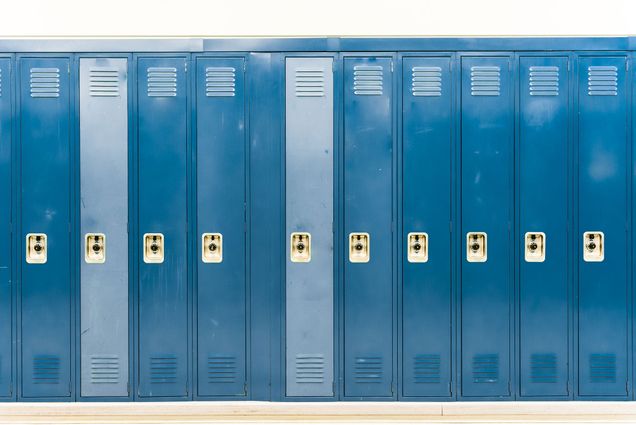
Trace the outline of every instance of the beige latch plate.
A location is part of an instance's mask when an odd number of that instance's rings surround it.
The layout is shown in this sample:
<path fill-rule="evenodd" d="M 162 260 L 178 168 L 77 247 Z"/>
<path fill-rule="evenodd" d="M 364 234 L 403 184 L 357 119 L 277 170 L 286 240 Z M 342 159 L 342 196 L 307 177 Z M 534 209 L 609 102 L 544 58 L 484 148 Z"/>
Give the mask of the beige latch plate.
<path fill-rule="evenodd" d="M 407 258 L 410 263 L 424 263 L 428 261 L 428 234 L 423 232 L 419 233 L 415 232 L 408 233 Z"/>
<path fill-rule="evenodd" d="M 544 262 L 546 253 L 546 242 L 547 242 L 545 233 L 541 232 L 526 232 L 525 235 L 525 253 L 524 257 L 526 262 Z"/>
<path fill-rule="evenodd" d="M 26 235 L 26 262 L 30 264 L 43 264 L 47 262 L 47 235 L 43 233 L 30 233 Z"/>
<path fill-rule="evenodd" d="M 85 262 L 92 264 L 100 264 L 105 263 L 106 259 L 106 236 L 102 233 L 87 233 L 85 236 Z"/>
<path fill-rule="evenodd" d="M 311 261 L 311 234 L 307 232 L 293 232 L 290 236 L 290 261 L 297 263 L 307 263 Z"/>
<path fill-rule="evenodd" d="M 143 237 L 144 244 L 143 255 L 145 263 L 163 263 L 164 259 L 164 238 L 163 234 L 159 233 L 146 233 Z"/>
<path fill-rule="evenodd" d="M 202 236 L 202 261 L 205 263 L 221 263 L 223 260 L 223 237 L 221 233 L 203 233 Z"/>
<path fill-rule="evenodd" d="M 487 234 L 484 232 L 468 232 L 466 238 L 467 243 L 466 248 L 466 258 L 468 262 L 487 262 Z"/>
<path fill-rule="evenodd" d="M 370 261 L 370 235 L 367 233 L 351 233 L 349 236 L 349 258 L 350 262 L 355 263 L 366 263 Z"/>
<path fill-rule="evenodd" d="M 584 232 L 583 237 L 583 257 L 585 262 L 600 262 L 604 261 L 604 233 L 599 231 L 590 231 L 588 232 Z"/>

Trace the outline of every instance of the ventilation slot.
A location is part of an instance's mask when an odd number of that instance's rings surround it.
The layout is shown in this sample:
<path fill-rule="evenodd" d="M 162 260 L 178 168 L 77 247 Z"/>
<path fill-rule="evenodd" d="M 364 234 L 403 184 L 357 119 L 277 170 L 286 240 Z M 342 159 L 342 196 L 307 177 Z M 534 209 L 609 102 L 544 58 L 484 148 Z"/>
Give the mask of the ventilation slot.
<path fill-rule="evenodd" d="M 355 377 L 355 382 L 361 384 L 377 384 L 382 383 L 383 369 L 383 362 L 381 357 L 356 357 L 354 369 Z"/>
<path fill-rule="evenodd" d="M 34 98 L 58 98 L 60 95 L 60 73 L 58 68 L 30 68 L 30 96 Z"/>
<path fill-rule="evenodd" d="M 557 375 L 557 357 L 553 354 L 531 354 L 531 374 L 530 378 L 532 383 L 542 384 L 543 383 L 557 383 L 558 380 Z"/>
<path fill-rule="evenodd" d="M 97 97 L 116 97 L 120 96 L 119 85 L 119 75 L 117 69 L 95 68 L 91 68 L 89 72 L 89 88 L 90 96 Z"/>
<path fill-rule="evenodd" d="M 236 358 L 233 356 L 208 356 L 208 383 L 212 384 L 231 383 L 236 383 Z"/>
<path fill-rule="evenodd" d="M 295 95 L 298 97 L 323 97 L 325 94 L 324 90 L 325 86 L 325 81 L 324 70 L 320 69 L 297 69 L 295 75 Z"/>
<path fill-rule="evenodd" d="M 355 95 L 383 95 L 383 66 L 354 66 L 354 85 L 353 89 Z"/>
<path fill-rule="evenodd" d="M 206 97 L 231 97 L 235 96 L 235 87 L 236 77 L 235 68 L 231 67 L 208 67 L 206 70 Z"/>
<path fill-rule="evenodd" d="M 616 96 L 618 93 L 618 69 L 614 66 L 590 66 L 588 69 L 588 95 L 593 96 Z"/>
<path fill-rule="evenodd" d="M 301 384 L 322 384 L 324 381 L 324 356 L 320 354 L 297 354 L 295 360 L 295 368 L 296 383 Z"/>
<path fill-rule="evenodd" d="M 435 355 L 431 354 L 429 355 L 418 355 L 414 357 L 414 382 L 417 384 L 435 384 L 440 383 L 441 378 L 440 373 L 440 355 Z"/>
<path fill-rule="evenodd" d="M 497 383 L 499 379 L 499 358 L 498 354 L 486 354 L 484 355 L 475 355 L 473 358 L 473 383 Z"/>
<path fill-rule="evenodd" d="M 591 383 L 616 383 L 616 356 L 613 354 L 592 354 L 590 357 L 590 379 Z"/>
<path fill-rule="evenodd" d="M 172 67 L 149 67 L 147 70 L 147 93 L 149 97 L 177 97 L 177 69 Z"/>
<path fill-rule="evenodd" d="M 175 356 L 165 356 L 163 357 L 151 357 L 150 362 L 150 380 L 151 384 L 172 384 L 177 382 L 177 360 Z"/>
<path fill-rule="evenodd" d="M 529 90 L 531 96 L 558 96 L 559 92 L 559 67 L 553 66 L 535 66 L 530 67 Z"/>
<path fill-rule="evenodd" d="M 119 377 L 120 369 L 119 362 L 120 364 L 119 356 L 115 355 L 95 355 L 90 357 L 91 383 L 94 384 L 115 384 L 119 383 Z"/>
<path fill-rule="evenodd" d="M 33 360 L 33 384 L 58 384 L 60 376 L 60 358 L 57 356 L 36 356 Z"/>
<path fill-rule="evenodd" d="M 412 67 L 412 92 L 413 96 L 442 96 L 442 71 L 440 67 Z"/>
<path fill-rule="evenodd" d="M 500 87 L 501 83 L 500 78 L 500 67 L 496 66 L 475 66 L 471 68 L 471 96 L 500 96 Z"/>

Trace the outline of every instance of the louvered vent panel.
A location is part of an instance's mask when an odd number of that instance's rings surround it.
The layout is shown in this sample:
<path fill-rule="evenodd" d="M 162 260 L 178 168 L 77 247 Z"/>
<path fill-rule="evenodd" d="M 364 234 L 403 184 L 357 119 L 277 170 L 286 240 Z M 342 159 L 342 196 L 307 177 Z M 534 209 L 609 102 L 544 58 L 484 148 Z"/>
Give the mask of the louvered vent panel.
<path fill-rule="evenodd" d="M 320 354 L 297 354 L 295 360 L 295 375 L 296 383 L 301 384 L 322 384 L 324 381 L 324 355 Z"/>
<path fill-rule="evenodd" d="M 34 98 L 58 98 L 60 95 L 60 72 L 58 68 L 30 68 L 30 96 Z"/>
<path fill-rule="evenodd" d="M 297 69 L 295 73 L 295 95 L 298 97 L 323 97 L 325 94 L 325 79 L 324 70 L 320 69 Z"/>
<path fill-rule="evenodd" d="M 354 85 L 353 90 L 355 95 L 383 95 L 383 66 L 374 66 L 360 65 L 358 66 L 354 66 Z"/>
<path fill-rule="evenodd" d="M 616 354 L 592 354 L 590 357 L 590 377 L 591 383 L 616 383 Z"/>
<path fill-rule="evenodd" d="M 354 366 L 355 382 L 361 384 L 377 384 L 382 383 L 383 373 L 383 361 L 382 357 L 356 357 Z"/>
<path fill-rule="evenodd" d="M 46 355 L 42 356 L 35 356 L 33 359 L 33 384 L 58 384 L 60 377 L 60 358 L 57 356 L 51 356 Z"/>
<path fill-rule="evenodd" d="M 483 354 L 473 356 L 473 383 L 497 383 L 499 379 L 499 358 L 498 354 Z"/>
<path fill-rule="evenodd" d="M 208 67 L 206 70 L 206 96 L 211 97 L 231 97 L 235 96 L 236 74 L 235 68 L 231 67 Z"/>
<path fill-rule="evenodd" d="M 559 67 L 555 66 L 534 66 L 529 69 L 530 73 L 529 82 L 529 91 L 531 96 L 558 96 L 559 92 Z"/>
<path fill-rule="evenodd" d="M 554 354 L 548 353 L 550 354 L 531 354 L 531 374 L 530 378 L 532 383 L 557 383 L 558 379 L 557 372 L 557 356 Z"/>
<path fill-rule="evenodd" d="M 117 69 L 99 68 L 91 68 L 89 71 L 89 88 L 90 96 L 97 97 L 116 97 L 120 96 L 119 85 L 119 74 Z"/>
<path fill-rule="evenodd" d="M 120 375 L 120 359 L 118 355 L 94 355 L 90 357 L 91 383 L 96 384 L 115 384 L 119 383 Z"/>
<path fill-rule="evenodd" d="M 499 96 L 501 83 L 500 74 L 500 67 L 496 66 L 473 66 L 471 69 L 471 96 Z"/>
<path fill-rule="evenodd" d="M 149 97 L 173 97 L 177 96 L 177 69 L 173 67 L 149 67 L 147 70 L 147 93 Z"/>
<path fill-rule="evenodd" d="M 169 384 L 176 383 L 177 379 L 177 372 L 178 362 L 176 356 L 163 356 L 159 357 L 150 357 L 150 382 L 153 384 Z"/>
<path fill-rule="evenodd" d="M 618 69 L 614 66 L 590 66 L 588 69 L 588 95 L 593 96 L 616 96 L 618 93 Z"/>
<path fill-rule="evenodd" d="M 441 362 L 440 355 L 432 354 L 422 354 L 414 357 L 414 382 L 417 384 L 433 384 L 440 383 L 441 378 L 440 373 L 440 366 Z"/>
<path fill-rule="evenodd" d="M 227 383 L 235 383 L 237 378 L 236 361 L 235 356 L 223 355 L 217 356 L 208 356 L 208 383 L 212 384 Z"/>
<path fill-rule="evenodd" d="M 442 96 L 442 69 L 439 67 L 412 67 L 412 92 L 413 96 Z"/>

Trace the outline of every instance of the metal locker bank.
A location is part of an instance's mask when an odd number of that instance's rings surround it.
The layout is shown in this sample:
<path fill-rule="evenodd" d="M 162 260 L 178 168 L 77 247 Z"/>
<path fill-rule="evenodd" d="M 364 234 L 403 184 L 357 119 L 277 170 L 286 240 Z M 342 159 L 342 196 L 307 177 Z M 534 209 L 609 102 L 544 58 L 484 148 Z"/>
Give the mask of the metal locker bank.
<path fill-rule="evenodd" d="M 0 39 L 0 289 L 0 401 L 138 401 L 245 400 L 278 401 L 634 400 L 634 196 L 635 38 L 330 38 L 226 38 L 46 40 Z"/>

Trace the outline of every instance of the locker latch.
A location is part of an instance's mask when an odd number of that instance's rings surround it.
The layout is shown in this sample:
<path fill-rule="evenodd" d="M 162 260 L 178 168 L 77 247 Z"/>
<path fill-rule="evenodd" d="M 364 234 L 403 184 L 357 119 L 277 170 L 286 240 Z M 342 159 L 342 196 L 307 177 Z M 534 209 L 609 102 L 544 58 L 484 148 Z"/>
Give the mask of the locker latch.
<path fill-rule="evenodd" d="M 100 264 L 105 263 L 106 255 L 106 239 L 104 233 L 87 233 L 85 236 L 85 262 L 87 263 Z"/>
<path fill-rule="evenodd" d="M 307 263 L 311 261 L 311 234 L 306 232 L 291 232 L 290 258 L 291 262 Z"/>
<path fill-rule="evenodd" d="M 467 235 L 467 246 L 466 250 L 467 254 L 467 262 L 487 262 L 487 234 L 484 232 L 468 232 Z"/>
<path fill-rule="evenodd" d="M 407 258 L 410 263 L 424 263 L 428 261 L 428 233 L 417 233 L 413 232 L 408 234 L 408 251 Z"/>
<path fill-rule="evenodd" d="M 26 235 L 26 262 L 32 264 L 43 264 L 47 262 L 47 235 L 42 233 L 30 233 Z"/>
<path fill-rule="evenodd" d="M 202 261 L 205 263 L 221 263 L 223 259 L 223 238 L 221 233 L 204 233 L 202 236 Z"/>
<path fill-rule="evenodd" d="M 600 262 L 604 261 L 604 236 L 603 232 L 595 231 L 590 232 L 584 232 L 583 237 L 583 255 L 584 261 L 589 262 Z"/>
<path fill-rule="evenodd" d="M 163 263 L 164 259 L 164 238 L 163 234 L 159 233 L 145 233 L 144 236 L 144 263 Z"/>
<path fill-rule="evenodd" d="M 368 233 L 351 233 L 349 236 L 349 258 L 350 262 L 355 263 L 365 263 L 369 262 L 370 258 L 370 237 Z"/>
<path fill-rule="evenodd" d="M 525 235 L 525 262 L 545 262 L 546 242 L 546 238 L 545 233 L 541 232 L 526 232 Z"/>

